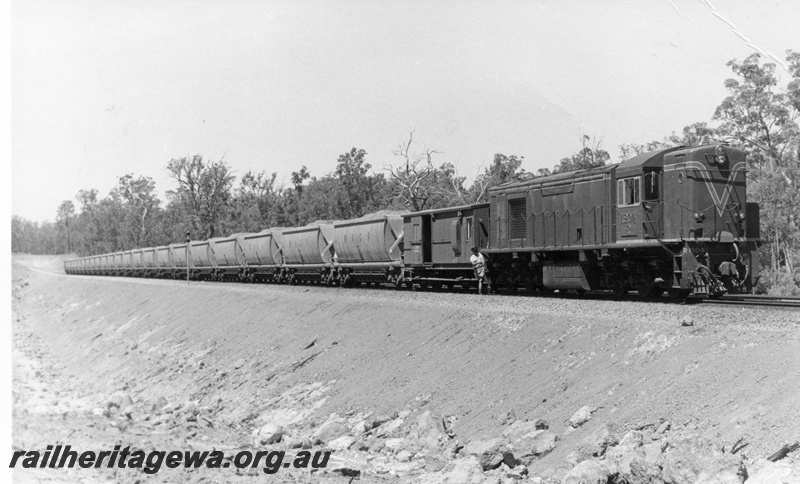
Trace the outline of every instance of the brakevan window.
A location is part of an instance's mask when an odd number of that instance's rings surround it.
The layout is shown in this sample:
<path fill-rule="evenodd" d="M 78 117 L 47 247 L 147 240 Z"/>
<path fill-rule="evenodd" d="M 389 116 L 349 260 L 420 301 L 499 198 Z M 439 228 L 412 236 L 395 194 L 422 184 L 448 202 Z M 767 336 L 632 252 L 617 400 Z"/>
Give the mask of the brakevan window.
<path fill-rule="evenodd" d="M 618 180 L 617 192 L 618 198 L 618 206 L 621 207 L 638 205 L 640 202 L 640 177 L 632 177 Z"/>

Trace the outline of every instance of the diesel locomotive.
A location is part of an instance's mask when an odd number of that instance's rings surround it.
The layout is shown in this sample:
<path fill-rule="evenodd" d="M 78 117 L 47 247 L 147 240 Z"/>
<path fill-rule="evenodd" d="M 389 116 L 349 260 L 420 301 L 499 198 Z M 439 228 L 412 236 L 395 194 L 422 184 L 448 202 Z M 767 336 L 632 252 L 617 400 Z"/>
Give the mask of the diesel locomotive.
<path fill-rule="evenodd" d="M 510 292 L 520 289 L 551 291 L 610 291 L 621 296 L 634 289 L 641 297 L 656 297 L 666 292 L 673 297 L 700 296 L 717 297 L 727 292 L 751 292 L 758 272 L 759 205 L 747 201 L 746 161 L 744 151 L 722 144 L 697 147 L 675 147 L 644 153 L 619 164 L 504 184 L 490 189 L 488 203 L 406 213 L 381 213 L 352 220 L 283 229 L 276 228 L 200 241 L 100 255 L 65 261 L 67 274 L 165 277 L 285 283 L 319 283 L 331 285 L 389 284 L 406 288 L 475 287 L 476 283 L 469 260 L 471 247 L 478 247 L 487 259 L 493 286 Z"/>

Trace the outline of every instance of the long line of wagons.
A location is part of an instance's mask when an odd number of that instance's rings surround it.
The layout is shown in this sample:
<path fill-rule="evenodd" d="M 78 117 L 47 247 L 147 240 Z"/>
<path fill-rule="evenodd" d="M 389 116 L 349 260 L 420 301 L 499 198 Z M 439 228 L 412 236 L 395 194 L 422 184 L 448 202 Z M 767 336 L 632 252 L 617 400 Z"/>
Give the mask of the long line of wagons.
<path fill-rule="evenodd" d="M 745 152 L 726 145 L 708 145 L 694 148 L 676 147 L 645 153 L 615 165 L 509 183 L 490 189 L 490 202 L 410 213 L 382 213 L 353 220 L 250 233 L 93 256 L 66 261 L 65 269 L 68 274 L 185 278 L 297 284 L 311 282 L 352 287 L 363 283 L 386 284 L 409 288 L 473 287 L 477 284 L 469 260 L 471 247 L 478 247 L 489 261 L 489 275 L 495 287 L 506 290 L 608 290 L 622 296 L 632 289 L 645 298 L 667 293 L 674 298 L 695 295 L 716 297 L 728 291 L 751 292 L 758 272 L 759 205 L 747 202 Z"/>

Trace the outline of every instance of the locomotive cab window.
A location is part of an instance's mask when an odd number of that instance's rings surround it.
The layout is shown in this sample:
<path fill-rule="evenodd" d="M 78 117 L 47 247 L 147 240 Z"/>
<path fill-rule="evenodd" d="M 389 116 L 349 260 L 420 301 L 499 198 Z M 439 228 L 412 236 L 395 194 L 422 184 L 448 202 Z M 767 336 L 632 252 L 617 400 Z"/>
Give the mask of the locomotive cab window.
<path fill-rule="evenodd" d="M 618 206 L 622 207 L 639 205 L 640 201 L 640 177 L 632 177 L 618 180 L 617 192 L 618 200 Z"/>

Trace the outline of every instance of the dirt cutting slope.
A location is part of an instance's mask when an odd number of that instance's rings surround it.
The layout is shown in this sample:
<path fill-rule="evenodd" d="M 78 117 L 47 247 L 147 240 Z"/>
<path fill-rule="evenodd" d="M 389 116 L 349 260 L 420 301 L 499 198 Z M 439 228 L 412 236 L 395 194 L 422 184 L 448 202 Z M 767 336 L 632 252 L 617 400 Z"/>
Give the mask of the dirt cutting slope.
<path fill-rule="evenodd" d="M 695 433 L 722 444 L 745 438 L 747 460 L 763 457 L 800 436 L 800 312 L 788 311 L 581 300 L 293 286 L 226 284 L 73 276 L 36 269 L 50 263 L 26 258 L 15 262 L 15 344 L 38 349 L 15 352 L 15 374 L 31 370 L 27 360 L 46 361 L 54 367 L 51 386 L 72 378 L 58 400 L 76 415 L 75 428 L 89 421 L 97 439 L 119 440 L 138 434 L 119 430 L 109 412 L 121 391 L 133 401 L 137 413 L 126 421 L 152 444 L 247 445 L 252 430 L 270 421 L 284 427 L 287 439 L 315 438 L 334 421 L 351 426 L 329 440 L 351 434 L 356 445 L 342 445 L 336 456 L 372 479 L 434 480 L 435 474 L 451 470 L 460 445 L 499 437 L 516 421 L 545 420 L 556 443 L 528 464 L 526 477 L 559 480 L 576 464 L 575 448 L 605 424 L 624 430 L 655 428 L 665 421 L 685 433 Z M 442 421 L 441 458 L 410 446 L 408 456 L 386 446 L 396 433 L 358 435 L 359 422 L 383 416 L 397 427 L 422 424 L 426 412 Z M 42 442 L 36 422 L 45 417 L 15 409 L 15 441 Z M 165 401 L 175 409 L 193 405 L 202 418 L 192 425 L 166 422 L 152 403 Z M 568 420 L 585 405 L 592 409 L 591 420 L 575 428 Z M 23 406 L 40 391 L 28 388 L 18 402 Z M 30 379 L 15 378 L 15 397 Z M 694 326 L 680 326 L 682 316 L 692 317 Z M 784 462 L 796 463 L 793 453 Z"/>

